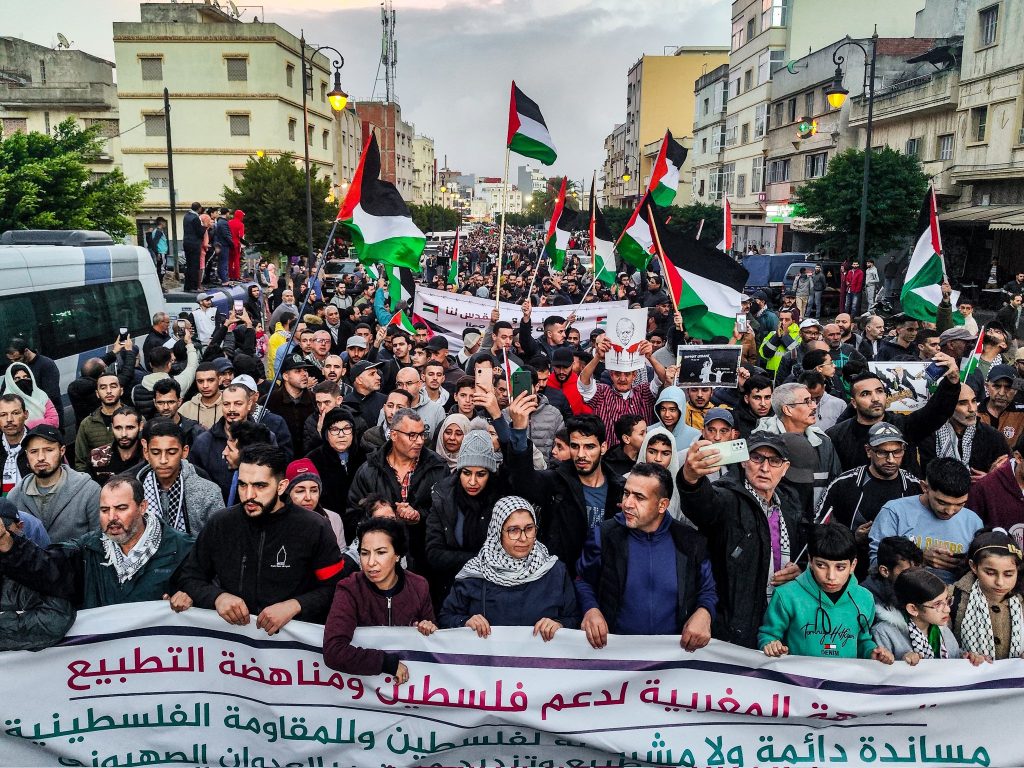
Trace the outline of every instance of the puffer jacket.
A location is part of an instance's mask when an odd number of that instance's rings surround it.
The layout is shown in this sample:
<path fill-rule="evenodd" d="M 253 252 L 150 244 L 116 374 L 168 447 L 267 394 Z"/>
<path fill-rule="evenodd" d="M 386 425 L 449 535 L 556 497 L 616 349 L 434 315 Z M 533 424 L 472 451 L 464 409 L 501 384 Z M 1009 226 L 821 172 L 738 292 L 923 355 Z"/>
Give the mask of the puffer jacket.
<path fill-rule="evenodd" d="M 63 475 L 56 488 L 48 494 L 40 495 L 36 488 L 35 475 L 25 476 L 7 497 L 20 509 L 29 512 L 43 524 L 52 542 L 57 544 L 99 530 L 99 499 L 100 487 L 88 474 L 74 471 L 65 465 L 60 470 Z"/>
<path fill-rule="evenodd" d="M 0 651 L 19 650 L 38 650 L 54 645 L 62 640 L 74 621 L 76 613 L 67 600 L 61 598 L 44 596 L 16 582 L 8 577 L 0 578 Z"/>
<path fill-rule="evenodd" d="M 910 642 L 908 621 L 906 616 L 900 609 L 879 605 L 876 601 L 875 610 L 875 622 L 872 628 L 872 637 L 878 645 L 891 651 L 897 660 L 902 659 L 913 650 Z M 948 658 L 953 659 L 961 658 L 960 646 L 949 625 L 939 627 L 942 644 L 946 650 Z"/>
<path fill-rule="evenodd" d="M 556 432 L 564 427 L 564 421 L 561 413 L 549 401 L 545 395 L 538 395 L 538 408 L 530 417 L 528 431 L 529 438 L 540 452 L 546 461 L 550 457 L 554 442 L 554 436 Z M 506 420 L 509 418 L 506 412 Z"/>

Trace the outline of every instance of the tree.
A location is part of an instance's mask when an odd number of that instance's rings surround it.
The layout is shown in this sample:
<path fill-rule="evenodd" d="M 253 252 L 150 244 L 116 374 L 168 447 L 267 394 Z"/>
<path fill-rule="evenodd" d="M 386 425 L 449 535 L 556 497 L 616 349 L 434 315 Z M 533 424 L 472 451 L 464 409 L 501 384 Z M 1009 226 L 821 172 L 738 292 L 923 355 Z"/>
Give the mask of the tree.
<path fill-rule="evenodd" d="M 694 239 L 700 230 L 702 242 L 717 244 L 722 240 L 723 226 L 723 213 L 720 207 L 708 204 L 692 204 L 687 206 L 672 206 L 658 209 L 660 215 L 665 216 L 669 230 Z M 608 227 L 616 238 L 625 228 L 634 210 L 631 206 L 630 208 L 602 208 Z M 699 223 L 704 220 L 703 228 Z"/>
<path fill-rule="evenodd" d="M 423 232 L 446 231 L 454 231 L 460 223 L 460 212 L 454 209 L 435 204 L 424 203 L 426 204 L 408 204 L 414 224 Z"/>
<path fill-rule="evenodd" d="M 887 146 L 872 153 L 871 159 L 865 249 L 866 257 L 879 256 L 890 250 L 904 246 L 907 238 L 914 236 L 922 200 L 928 188 L 928 178 L 922 171 L 917 157 L 903 155 Z M 796 200 L 804 208 L 804 215 L 815 220 L 817 229 L 826 233 L 822 247 L 841 259 L 855 258 L 858 250 L 864 155 L 862 150 L 850 149 L 833 157 L 824 176 L 807 182 L 797 190 Z"/>
<path fill-rule="evenodd" d="M 306 186 L 304 169 L 297 164 L 294 156 L 287 153 L 273 159 L 266 157 L 250 157 L 234 188 L 225 187 L 223 193 L 226 207 L 245 211 L 246 240 L 259 244 L 269 253 L 290 255 L 305 254 L 307 249 L 306 210 Z M 323 247 L 341 202 L 327 202 L 332 189 L 329 176 L 320 176 L 317 165 L 310 166 L 314 250 Z"/>
<path fill-rule="evenodd" d="M 88 165 L 96 160 L 103 150 L 103 141 L 96 126 L 83 129 L 70 118 L 57 125 L 51 136 L 34 132 L 0 137 L 0 231 L 11 229 L 80 229 L 104 231 L 118 241 L 136 232 L 134 215 L 141 208 L 146 183 L 129 184 L 120 168 L 94 177 Z"/>

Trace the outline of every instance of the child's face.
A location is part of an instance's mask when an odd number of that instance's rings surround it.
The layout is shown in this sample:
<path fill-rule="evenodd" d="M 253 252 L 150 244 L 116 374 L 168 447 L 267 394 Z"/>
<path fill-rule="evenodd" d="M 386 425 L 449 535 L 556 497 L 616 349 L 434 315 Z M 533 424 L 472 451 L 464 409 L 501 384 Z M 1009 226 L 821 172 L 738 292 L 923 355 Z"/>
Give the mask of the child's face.
<path fill-rule="evenodd" d="M 978 563 L 970 562 L 971 570 L 977 578 L 985 595 L 1000 601 L 1016 587 L 1018 576 L 1018 560 L 1010 555 L 996 555 L 982 558 Z"/>
<path fill-rule="evenodd" d="M 950 622 L 951 602 L 948 596 L 943 593 L 923 604 L 910 605 L 906 607 L 909 614 L 918 618 L 930 625 L 939 626 L 945 626 Z"/>
<path fill-rule="evenodd" d="M 833 594 L 842 590 L 846 585 L 856 566 L 856 559 L 850 560 L 829 560 L 819 557 L 812 557 L 810 564 L 813 577 L 822 590 L 828 594 Z"/>

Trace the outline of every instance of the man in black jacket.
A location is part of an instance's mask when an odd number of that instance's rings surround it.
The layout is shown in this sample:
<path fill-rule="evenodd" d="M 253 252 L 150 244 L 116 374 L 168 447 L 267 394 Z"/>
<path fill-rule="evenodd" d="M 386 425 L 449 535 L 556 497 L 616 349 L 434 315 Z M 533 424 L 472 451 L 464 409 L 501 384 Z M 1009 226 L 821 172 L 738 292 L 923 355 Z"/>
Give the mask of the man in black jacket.
<path fill-rule="evenodd" d="M 180 568 L 177 583 L 198 607 L 215 609 L 226 622 L 242 626 L 249 625 L 251 614 L 257 614 L 256 626 L 273 636 L 293 618 L 322 623 L 326 618 L 343 563 L 337 542 L 326 518 L 282 500 L 288 482 L 285 478 L 287 463 L 283 450 L 260 444 L 244 449 L 238 472 L 238 495 L 241 503 L 214 514 L 200 532 L 190 554 Z"/>
<path fill-rule="evenodd" d="M 576 575 L 577 564 L 590 529 L 617 514 L 623 492 L 624 480 L 602 461 L 608 447 L 604 422 L 592 415 L 574 417 L 567 422 L 571 460 L 561 462 L 553 469 L 538 471 L 533 467 L 533 451 L 527 436 L 530 415 L 538 408 L 538 397 L 521 393 L 508 407 L 512 427 L 511 450 L 506 460 L 514 487 L 522 490 L 524 496 L 540 508 L 540 537 L 551 553 L 563 561 L 572 577 Z"/>
<path fill-rule="evenodd" d="M 185 258 L 184 283 L 183 290 L 187 292 L 199 291 L 200 285 L 199 263 L 204 233 L 204 228 L 199 216 L 203 209 L 199 202 L 193 202 L 183 218 L 183 247 Z"/>

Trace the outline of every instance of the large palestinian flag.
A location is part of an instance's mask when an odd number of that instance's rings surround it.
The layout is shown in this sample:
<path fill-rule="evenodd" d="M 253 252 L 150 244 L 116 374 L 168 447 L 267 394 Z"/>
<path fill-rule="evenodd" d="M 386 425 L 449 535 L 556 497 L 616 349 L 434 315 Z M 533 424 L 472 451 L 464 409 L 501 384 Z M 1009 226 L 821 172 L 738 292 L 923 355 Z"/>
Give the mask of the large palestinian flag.
<path fill-rule="evenodd" d="M 682 167 L 686 159 L 688 153 L 687 149 L 674 140 L 670 131 L 666 131 L 660 151 L 652 171 L 652 175 L 649 187 L 654 203 L 661 207 L 667 207 L 674 202 L 679 184 Z"/>
<path fill-rule="evenodd" d="M 651 198 L 648 192 L 640 201 L 633 213 L 624 230 L 616 243 L 616 250 L 619 256 L 628 263 L 640 269 L 646 269 L 654 251 L 654 242 L 648 220 Z"/>
<path fill-rule="evenodd" d="M 910 260 L 900 297 L 904 313 L 919 320 L 932 323 L 936 322 L 937 307 L 942 298 L 941 285 L 944 281 L 945 271 L 934 190 L 929 189 L 922 206 L 919 218 L 918 230 L 920 234 Z M 951 295 L 952 306 L 957 306 L 959 293 L 954 291 Z M 963 323 L 963 319 L 954 312 L 954 320 Z"/>
<path fill-rule="evenodd" d="M 511 97 L 507 143 L 507 147 L 518 154 L 535 159 L 546 165 L 551 165 L 557 157 L 554 145 L 542 115 L 537 104 L 522 93 L 513 80 L 511 90 Z"/>
<path fill-rule="evenodd" d="M 577 223 L 577 213 L 565 206 L 566 184 L 566 179 L 564 176 L 554 209 L 545 240 L 544 253 L 548 256 L 552 269 L 559 271 L 563 270 L 567 247 L 571 234 Z"/>
<path fill-rule="evenodd" d="M 350 187 L 338 215 L 339 224 L 350 232 L 359 260 L 365 265 L 376 263 L 411 269 L 420 272 L 420 258 L 425 246 L 425 236 L 413 222 L 409 209 L 394 185 L 380 179 L 380 153 L 375 135 L 371 134 Z"/>
<path fill-rule="evenodd" d="M 615 257 L 615 244 L 603 214 L 597 203 L 595 187 L 593 179 L 590 194 L 589 238 L 591 251 L 593 256 L 593 267 L 595 278 L 610 286 L 615 285 L 617 272 Z"/>
<path fill-rule="evenodd" d="M 731 338 L 736 322 L 736 316 L 741 310 L 742 293 L 748 277 L 748 271 L 735 260 L 710 246 L 670 231 L 655 210 L 652 222 L 656 230 L 661 247 L 669 290 L 681 313 L 686 331 L 691 337 L 707 341 L 718 337 Z"/>

